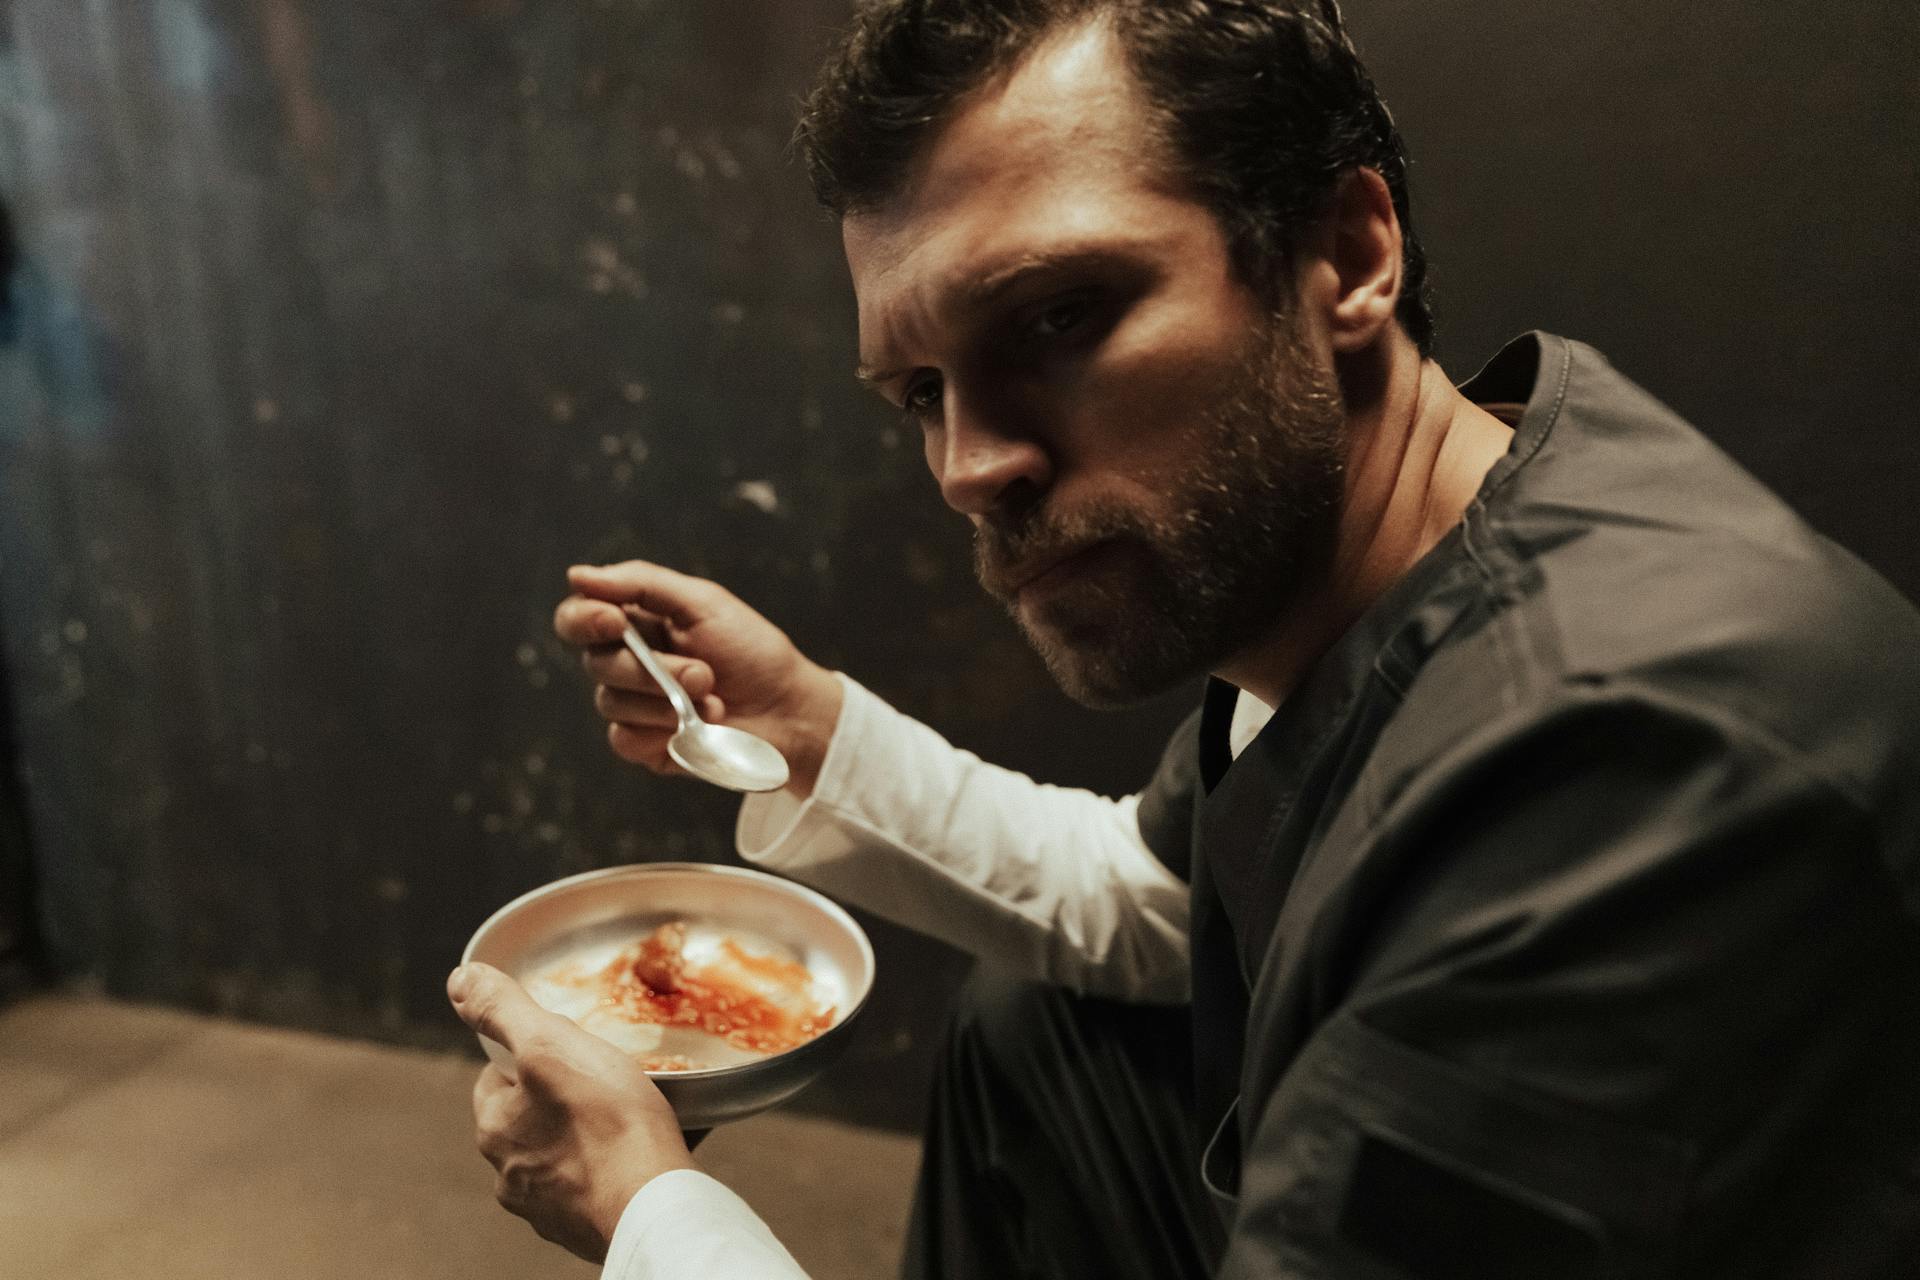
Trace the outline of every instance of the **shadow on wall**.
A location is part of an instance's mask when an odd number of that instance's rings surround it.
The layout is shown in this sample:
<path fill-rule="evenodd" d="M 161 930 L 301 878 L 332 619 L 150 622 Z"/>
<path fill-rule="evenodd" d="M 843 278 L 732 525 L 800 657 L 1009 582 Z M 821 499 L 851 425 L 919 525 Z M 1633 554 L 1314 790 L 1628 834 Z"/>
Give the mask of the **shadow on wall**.
<path fill-rule="evenodd" d="M 12 345 L 17 339 L 18 325 L 13 288 L 14 274 L 20 258 L 18 243 L 15 234 L 11 215 L 5 202 L 0 200 L 0 345 Z"/>
<path fill-rule="evenodd" d="M 0 649 L 0 1002 L 33 978 L 38 978 L 39 951 L 35 940 L 32 866 L 24 809 L 24 798 L 14 734 L 15 723 L 4 651 Z M 0 346 L 13 347 L 19 335 L 14 283 L 21 256 L 8 207 L 0 201 Z"/>

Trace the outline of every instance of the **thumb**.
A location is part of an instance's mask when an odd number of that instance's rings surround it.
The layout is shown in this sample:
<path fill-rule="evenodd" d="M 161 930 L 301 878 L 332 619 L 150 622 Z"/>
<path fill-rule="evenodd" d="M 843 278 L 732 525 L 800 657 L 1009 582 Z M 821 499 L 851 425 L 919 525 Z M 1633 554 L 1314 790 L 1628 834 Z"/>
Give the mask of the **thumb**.
<path fill-rule="evenodd" d="M 495 967 L 482 963 L 468 963 L 454 970 L 447 983 L 448 996 L 456 1012 L 469 1027 L 517 1054 L 518 1048 L 537 1034 L 554 1035 L 558 1024 L 569 1030 L 575 1029 L 568 1020 L 538 1005 L 518 982 Z"/>

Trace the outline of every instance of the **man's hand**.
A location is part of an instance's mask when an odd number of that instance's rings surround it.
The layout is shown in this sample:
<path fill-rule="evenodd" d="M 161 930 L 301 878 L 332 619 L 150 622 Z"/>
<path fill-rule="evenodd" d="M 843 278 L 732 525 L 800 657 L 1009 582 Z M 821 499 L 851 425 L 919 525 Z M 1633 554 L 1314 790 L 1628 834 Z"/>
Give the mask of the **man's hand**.
<path fill-rule="evenodd" d="M 476 1082 L 473 1098 L 479 1149 L 497 1171 L 496 1197 L 505 1208 L 527 1220 L 541 1236 L 594 1263 L 603 1261 L 611 1237 L 630 1198 L 660 1172 L 695 1167 L 670 1105 L 634 1059 L 565 1018 L 538 1006 L 518 983 L 490 965 L 470 964 L 455 970 L 448 982 L 449 998 L 468 1026 L 508 1048 L 516 1058 L 518 1080 L 489 1064 Z"/>
<path fill-rule="evenodd" d="M 619 757 L 663 774 L 679 772 L 666 755 L 666 742 L 678 725 L 669 702 L 620 641 L 626 615 L 631 615 L 709 721 L 737 726 L 768 740 L 787 757 L 792 777 L 788 789 L 804 797 L 813 789 L 840 711 L 842 691 L 833 674 L 807 659 L 777 627 L 718 584 L 640 560 L 604 567 L 576 566 L 568 572 L 572 594 L 555 611 L 555 632 L 566 643 L 583 650 L 583 666 L 596 682 L 595 707 L 609 723 L 609 743 Z"/>

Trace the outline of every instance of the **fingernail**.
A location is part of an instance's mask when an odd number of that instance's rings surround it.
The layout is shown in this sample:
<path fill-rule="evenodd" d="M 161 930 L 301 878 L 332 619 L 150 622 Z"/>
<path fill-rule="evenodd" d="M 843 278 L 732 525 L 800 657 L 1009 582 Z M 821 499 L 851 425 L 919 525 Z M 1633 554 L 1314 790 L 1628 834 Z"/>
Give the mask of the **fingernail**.
<path fill-rule="evenodd" d="M 472 981 L 472 971 L 468 966 L 462 965 L 453 971 L 448 980 L 448 991 L 450 999 L 456 1004 L 462 1003 L 467 997 Z"/>

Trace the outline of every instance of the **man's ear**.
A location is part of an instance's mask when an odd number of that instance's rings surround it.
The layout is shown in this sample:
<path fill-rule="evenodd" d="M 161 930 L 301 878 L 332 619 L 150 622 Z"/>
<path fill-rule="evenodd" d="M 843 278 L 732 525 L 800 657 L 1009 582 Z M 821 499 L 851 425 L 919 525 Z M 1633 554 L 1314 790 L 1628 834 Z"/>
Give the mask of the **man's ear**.
<path fill-rule="evenodd" d="M 1333 352 L 1339 356 L 1368 348 L 1394 320 L 1403 280 L 1402 234 L 1386 182 L 1377 171 L 1362 168 L 1348 173 L 1337 187 L 1314 232 L 1307 237 L 1300 263 L 1302 301 L 1320 313 Z"/>

